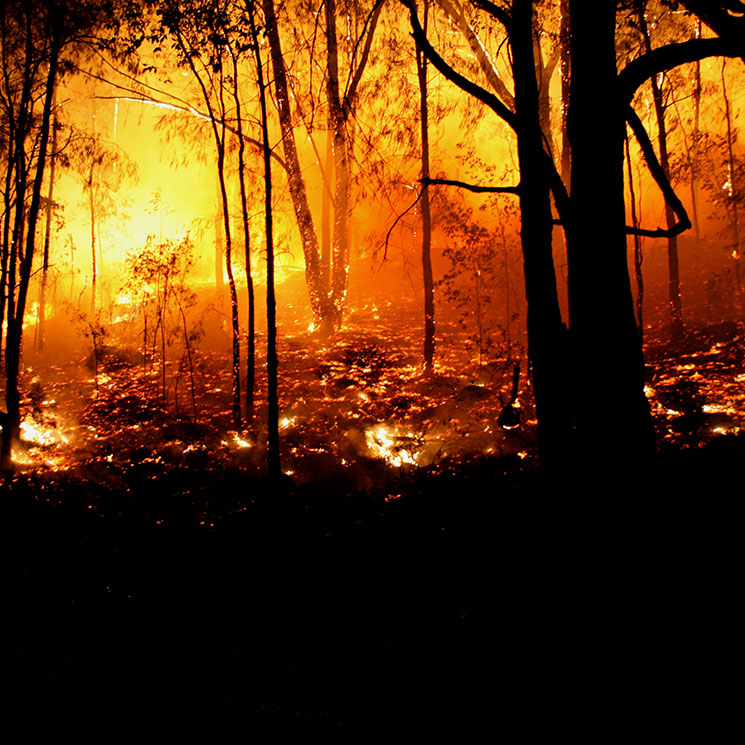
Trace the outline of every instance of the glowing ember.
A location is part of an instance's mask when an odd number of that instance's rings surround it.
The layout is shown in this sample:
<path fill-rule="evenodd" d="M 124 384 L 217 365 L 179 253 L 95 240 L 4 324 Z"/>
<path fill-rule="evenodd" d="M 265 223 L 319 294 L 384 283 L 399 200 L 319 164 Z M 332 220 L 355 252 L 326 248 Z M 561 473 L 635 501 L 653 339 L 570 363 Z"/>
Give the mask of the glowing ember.
<path fill-rule="evenodd" d="M 236 445 L 240 448 L 248 448 L 252 447 L 252 443 L 249 441 L 241 437 L 237 432 L 233 432 L 233 439 Z"/>

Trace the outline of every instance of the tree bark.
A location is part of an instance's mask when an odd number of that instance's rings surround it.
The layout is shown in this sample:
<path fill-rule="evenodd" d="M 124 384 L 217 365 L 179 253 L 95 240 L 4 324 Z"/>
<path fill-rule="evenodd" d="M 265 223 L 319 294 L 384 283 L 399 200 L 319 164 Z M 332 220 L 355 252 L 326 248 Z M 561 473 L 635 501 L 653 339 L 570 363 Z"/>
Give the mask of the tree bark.
<path fill-rule="evenodd" d="M 538 420 L 539 454 L 543 463 L 550 467 L 559 465 L 566 456 L 570 441 L 571 421 L 568 405 L 568 369 L 566 365 L 566 330 L 561 318 L 552 253 L 552 220 L 549 177 L 540 122 L 540 108 L 533 43 L 533 0 L 514 0 L 510 36 L 513 58 L 517 144 L 520 175 L 521 240 L 526 291 L 529 354 Z"/>
<path fill-rule="evenodd" d="M 584 461 L 598 470 L 609 464 L 629 463 L 655 451 L 650 409 L 644 393 L 644 366 L 628 273 L 623 184 L 623 145 L 625 136 L 623 98 L 619 96 L 615 51 L 615 2 L 570 0 L 572 78 L 568 119 L 572 158 L 570 223 L 567 227 L 570 326 L 577 369 L 574 392 L 578 443 Z"/>

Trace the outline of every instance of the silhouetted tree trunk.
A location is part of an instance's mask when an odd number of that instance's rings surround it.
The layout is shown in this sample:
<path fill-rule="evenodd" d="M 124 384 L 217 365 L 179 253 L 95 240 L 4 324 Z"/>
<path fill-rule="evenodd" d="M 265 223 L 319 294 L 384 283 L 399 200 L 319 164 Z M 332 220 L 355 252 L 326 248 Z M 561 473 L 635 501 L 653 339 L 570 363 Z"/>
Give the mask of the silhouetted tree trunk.
<path fill-rule="evenodd" d="M 53 94 L 56 79 L 63 32 L 63 18 L 51 10 L 47 20 L 49 37 L 49 51 L 47 63 L 46 91 L 39 128 L 40 135 L 36 152 L 36 165 L 27 214 L 27 225 L 25 246 L 18 264 L 17 294 L 12 313 L 8 315 L 6 338 L 6 408 L 7 412 L 0 451 L 0 465 L 6 467 L 10 465 L 13 442 L 17 441 L 20 431 L 20 402 L 19 379 L 23 330 L 23 322 L 35 251 L 36 229 L 40 208 L 42 187 L 47 156 Z M 26 184 L 24 179 L 23 187 L 17 194 L 18 203 L 16 209 L 23 213 L 21 206 Z M 31 18 L 29 12 L 28 27 L 28 38 L 30 39 Z M 16 253 L 20 248 L 20 242 L 15 245 Z M 26 173 L 25 167 L 21 173 Z"/>
<path fill-rule="evenodd" d="M 552 219 L 550 181 L 542 130 L 540 126 L 540 108 L 533 40 L 533 0 L 514 0 L 510 36 L 513 58 L 517 146 L 520 174 L 521 241 L 523 253 L 527 307 L 528 346 L 539 427 L 539 448 L 542 461 L 552 467 L 564 459 L 570 443 L 571 423 L 568 389 L 567 333 L 561 318 L 552 252 Z"/>
<path fill-rule="evenodd" d="M 644 331 L 643 320 L 644 283 L 642 268 L 643 260 L 641 241 L 641 236 L 635 233 L 633 236 L 634 254 L 634 266 L 637 285 L 636 312 L 640 339 L 643 340 Z M 639 229 L 639 223 L 636 205 L 636 193 L 634 185 L 628 134 L 625 139 L 626 161 L 629 187 L 630 203 L 630 208 L 633 227 Z"/>
<path fill-rule="evenodd" d="M 236 110 L 236 125 L 238 137 L 238 171 L 240 190 L 242 230 L 243 231 L 245 268 L 247 287 L 247 315 L 248 319 L 247 342 L 246 380 L 245 384 L 246 394 L 246 419 L 249 424 L 253 421 L 254 413 L 255 361 L 255 297 L 251 263 L 251 251 L 247 197 L 245 175 L 245 142 L 243 136 L 243 121 L 240 98 L 238 61 L 236 53 L 231 46 L 230 50 L 233 66 L 233 94 Z"/>
<path fill-rule="evenodd" d="M 424 306 L 424 334 L 423 355 L 425 375 L 434 373 L 435 329 L 434 286 L 431 252 L 431 219 L 429 190 L 425 188 L 421 201 L 422 227 L 422 259 Z M 420 98 L 420 116 L 422 180 L 430 179 L 429 149 L 428 95 L 427 76 L 427 61 L 418 44 L 416 50 L 416 59 Z M 428 18 L 428 0 L 424 1 L 423 29 L 426 35 Z"/>
<path fill-rule="evenodd" d="M 267 286 L 266 293 L 267 317 L 267 376 L 268 380 L 267 451 L 267 474 L 270 481 L 278 482 L 281 476 L 281 466 L 279 440 L 278 367 L 276 313 L 276 304 L 274 282 L 274 255 L 271 170 L 271 148 L 269 142 L 266 87 L 259 45 L 259 39 L 253 14 L 253 5 L 248 5 L 248 12 L 254 48 L 260 101 L 263 151 L 265 198 L 265 215 Z"/>
<path fill-rule="evenodd" d="M 570 0 L 571 24 L 571 86 L 568 122 L 572 157 L 571 180 L 571 212 L 567 233 L 570 322 L 574 355 L 577 362 L 575 388 L 576 424 L 580 447 L 586 462 L 599 466 L 609 462 L 624 462 L 655 451 L 650 409 L 644 394 L 644 366 L 628 273 L 623 185 L 624 108 L 617 91 L 615 40 L 616 2 Z"/>

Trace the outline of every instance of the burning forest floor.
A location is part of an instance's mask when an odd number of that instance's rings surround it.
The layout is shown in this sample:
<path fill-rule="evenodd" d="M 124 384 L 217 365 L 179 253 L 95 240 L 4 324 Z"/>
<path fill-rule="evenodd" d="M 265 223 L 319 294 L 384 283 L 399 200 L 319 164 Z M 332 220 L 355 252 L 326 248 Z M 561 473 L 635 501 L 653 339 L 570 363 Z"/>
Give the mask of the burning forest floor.
<path fill-rule="evenodd" d="M 637 484 L 621 473 L 591 486 L 593 498 L 563 499 L 577 484 L 549 483 L 534 464 L 534 421 L 528 386 L 521 382 L 522 425 L 506 432 L 495 423 L 510 394 L 512 365 L 462 363 L 466 337 L 456 324 L 442 323 L 438 374 L 430 380 L 420 376 L 418 330 L 400 307 L 369 304 L 353 315 L 345 331 L 328 344 L 289 328 L 282 337 L 280 355 L 283 468 L 295 481 L 292 490 L 273 495 L 262 479 L 264 446 L 259 435 L 230 425 L 228 368 L 221 353 L 199 353 L 194 403 L 183 375 L 176 412 L 172 372 L 167 371 L 169 407 L 161 405 L 157 369 L 143 375 L 138 357 L 112 348 L 95 378 L 84 362 L 29 370 L 29 409 L 17 471 L 4 476 L 6 629 L 1 661 L 9 682 L 8 742 L 45 742 L 69 733 L 79 741 L 138 742 L 180 737 L 200 742 L 449 742 L 481 740 L 481 732 L 523 738 L 563 729 L 630 735 L 644 722 L 650 732 L 713 732 L 724 724 L 733 693 L 728 687 L 736 539 L 735 503 L 745 476 L 742 328 L 724 326 L 692 333 L 682 347 L 648 343 L 648 382 L 661 450 L 655 469 Z"/>

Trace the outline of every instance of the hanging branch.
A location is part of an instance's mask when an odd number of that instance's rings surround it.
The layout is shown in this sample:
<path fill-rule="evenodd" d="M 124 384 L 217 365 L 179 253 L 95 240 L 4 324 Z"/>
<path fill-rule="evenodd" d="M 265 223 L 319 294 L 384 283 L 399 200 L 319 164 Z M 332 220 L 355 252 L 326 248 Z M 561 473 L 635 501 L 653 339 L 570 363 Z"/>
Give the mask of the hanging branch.
<path fill-rule="evenodd" d="M 666 202 L 673 210 L 677 218 L 678 222 L 669 229 L 659 228 L 655 230 L 651 230 L 627 226 L 626 233 L 630 235 L 636 235 L 648 237 L 669 237 L 678 235 L 691 228 L 691 221 L 684 206 L 675 193 L 661 166 L 648 135 L 640 119 L 632 107 L 628 107 L 626 118 L 639 144 L 651 174 L 661 190 Z"/>

